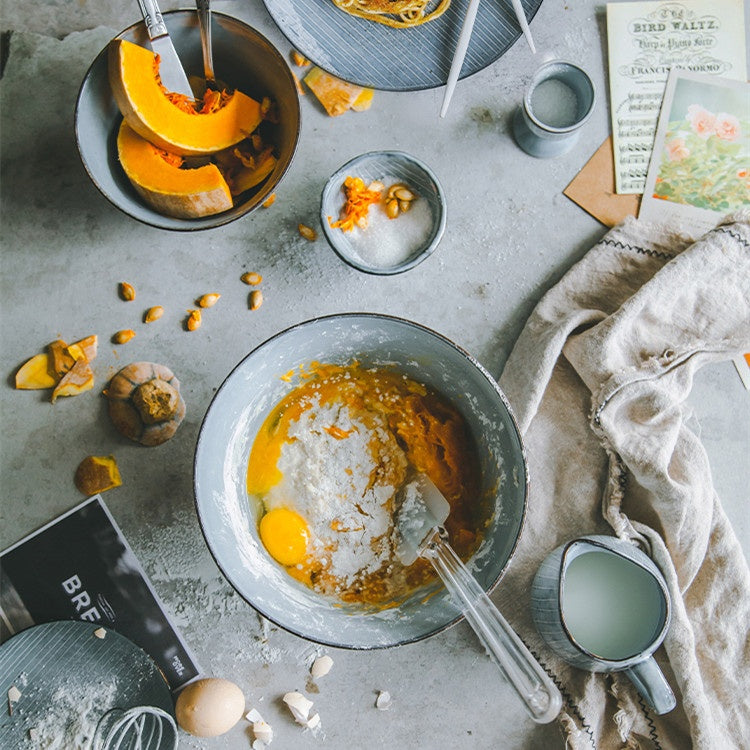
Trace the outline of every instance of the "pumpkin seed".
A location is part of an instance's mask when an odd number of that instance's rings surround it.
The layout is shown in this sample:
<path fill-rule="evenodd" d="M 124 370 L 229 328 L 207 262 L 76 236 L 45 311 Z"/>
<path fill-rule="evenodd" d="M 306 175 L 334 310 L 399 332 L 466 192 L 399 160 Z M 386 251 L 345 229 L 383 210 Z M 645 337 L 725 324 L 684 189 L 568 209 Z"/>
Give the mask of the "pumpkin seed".
<path fill-rule="evenodd" d="M 136 336 L 135 332 L 131 329 L 124 329 L 115 333 L 112 339 L 113 343 L 120 345 L 124 344 L 128 342 Z"/>
<path fill-rule="evenodd" d="M 399 200 L 410 201 L 414 200 L 415 196 L 413 192 L 405 187 L 397 187 L 393 192 L 394 197 L 398 198 Z"/>
<path fill-rule="evenodd" d="M 201 326 L 202 320 L 201 311 L 198 309 L 193 309 L 187 311 L 189 315 L 186 321 L 186 326 L 189 331 L 194 331 Z"/>
<path fill-rule="evenodd" d="M 312 228 L 306 225 L 299 223 L 298 228 L 299 234 L 304 238 L 310 241 L 314 241 L 317 239 L 317 235 L 316 231 Z"/>
<path fill-rule="evenodd" d="M 144 319 L 144 323 L 150 323 L 155 321 L 159 319 L 163 316 L 164 312 L 164 308 L 161 306 L 155 306 L 148 309 L 145 314 Z"/>
<path fill-rule="evenodd" d="M 120 282 L 120 294 L 121 298 L 125 301 L 133 301 L 136 295 L 134 287 L 130 284 L 126 282 Z"/>
<path fill-rule="evenodd" d="M 209 293 L 203 295 L 197 300 L 197 304 L 202 308 L 209 308 L 213 306 L 219 299 L 221 295 L 217 293 Z"/>

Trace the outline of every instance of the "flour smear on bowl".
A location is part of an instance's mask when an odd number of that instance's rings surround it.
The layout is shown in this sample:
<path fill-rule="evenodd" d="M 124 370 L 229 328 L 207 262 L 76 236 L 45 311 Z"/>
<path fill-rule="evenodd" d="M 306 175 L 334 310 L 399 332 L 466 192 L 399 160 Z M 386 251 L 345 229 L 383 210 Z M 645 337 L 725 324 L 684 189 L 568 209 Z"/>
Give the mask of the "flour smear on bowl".
<path fill-rule="evenodd" d="M 248 492 L 261 503 L 267 522 L 261 517 L 260 534 L 267 551 L 294 577 L 319 592 L 353 602 L 388 604 L 431 578 L 430 566 L 421 559 L 406 569 L 396 560 L 394 518 L 401 490 L 410 483 L 415 470 L 427 472 L 451 504 L 451 513 L 446 524 L 454 544 L 466 558 L 479 543 L 482 514 L 476 505 L 478 473 L 471 437 L 461 415 L 445 398 L 401 374 L 383 368 L 363 369 L 358 366 L 318 365 L 269 414 L 254 441 L 248 467 Z"/>

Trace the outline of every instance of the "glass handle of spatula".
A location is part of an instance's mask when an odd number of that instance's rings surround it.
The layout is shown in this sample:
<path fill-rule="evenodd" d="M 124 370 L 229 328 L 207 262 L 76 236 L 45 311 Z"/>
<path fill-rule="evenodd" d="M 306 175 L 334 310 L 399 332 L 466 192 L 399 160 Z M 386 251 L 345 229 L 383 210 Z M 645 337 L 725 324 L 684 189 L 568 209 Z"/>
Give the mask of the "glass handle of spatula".
<path fill-rule="evenodd" d="M 447 541 L 447 535 L 443 529 L 435 528 L 428 536 L 420 551 L 420 555 L 432 563 L 451 596 L 460 607 L 466 619 L 520 698 L 534 721 L 546 724 L 556 718 L 562 706 L 562 698 L 558 689 L 527 648 L 513 630 Z"/>

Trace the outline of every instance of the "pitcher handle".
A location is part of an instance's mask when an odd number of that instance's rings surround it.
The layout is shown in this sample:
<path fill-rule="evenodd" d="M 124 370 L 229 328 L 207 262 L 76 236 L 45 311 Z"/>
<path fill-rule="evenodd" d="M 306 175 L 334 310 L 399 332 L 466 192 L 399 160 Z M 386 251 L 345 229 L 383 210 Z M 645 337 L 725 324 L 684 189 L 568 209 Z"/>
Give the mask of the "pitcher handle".
<path fill-rule="evenodd" d="M 652 655 L 647 659 L 626 669 L 625 673 L 633 683 L 638 691 L 654 709 L 657 714 L 666 714 L 676 707 L 676 699 L 665 677 Z"/>

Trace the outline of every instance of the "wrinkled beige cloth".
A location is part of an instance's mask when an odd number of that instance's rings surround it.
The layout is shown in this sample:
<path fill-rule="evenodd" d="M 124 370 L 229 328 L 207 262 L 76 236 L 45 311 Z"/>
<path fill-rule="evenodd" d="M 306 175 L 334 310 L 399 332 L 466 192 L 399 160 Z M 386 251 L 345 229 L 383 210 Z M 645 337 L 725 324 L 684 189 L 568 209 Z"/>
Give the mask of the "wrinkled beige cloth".
<path fill-rule="evenodd" d="M 707 456 L 698 438 L 688 427 L 683 403 L 690 391 L 694 372 L 705 363 L 729 359 L 750 349 L 750 211 L 742 211 L 697 240 L 630 219 L 608 233 L 537 305 L 512 351 L 500 381 L 516 413 L 527 450 L 531 487 L 526 522 L 517 553 L 494 598 L 560 686 L 565 702 L 561 718 L 566 748 L 728 749 L 750 748 L 750 575 L 745 558 L 714 491 Z M 639 544 L 665 572 L 673 602 L 672 625 L 656 657 L 678 700 L 678 708 L 663 716 L 654 715 L 623 674 L 596 675 L 568 666 L 548 649 L 533 628 L 528 606 L 530 583 L 542 559 L 559 544 L 588 533 L 610 533 Z"/>

